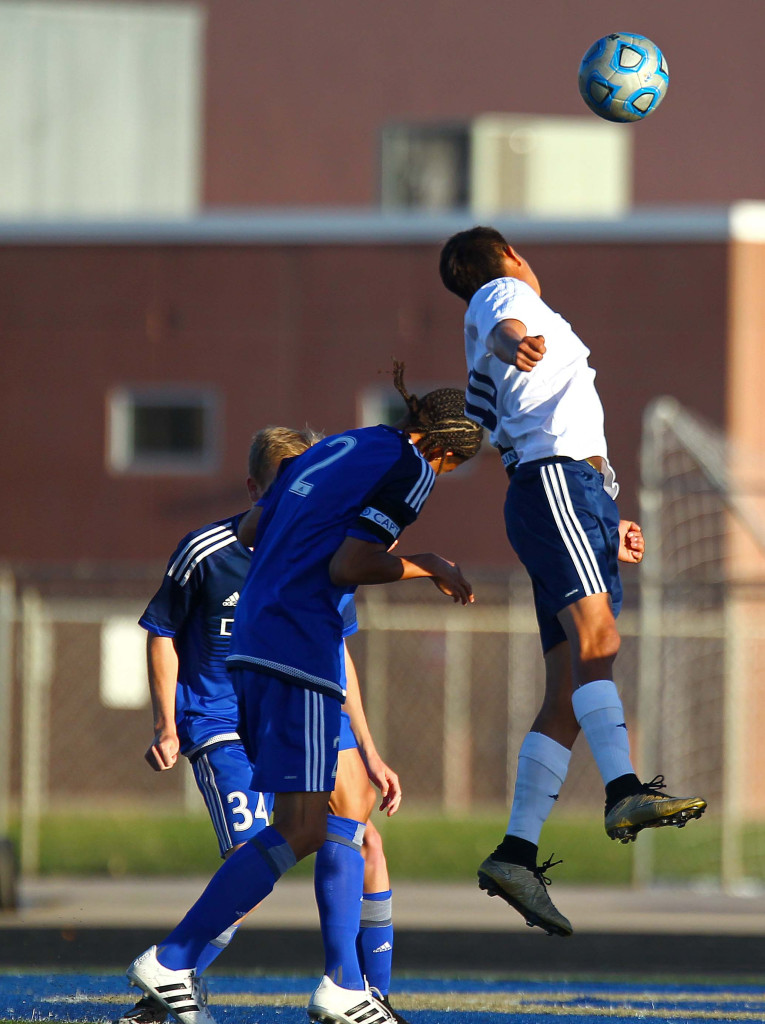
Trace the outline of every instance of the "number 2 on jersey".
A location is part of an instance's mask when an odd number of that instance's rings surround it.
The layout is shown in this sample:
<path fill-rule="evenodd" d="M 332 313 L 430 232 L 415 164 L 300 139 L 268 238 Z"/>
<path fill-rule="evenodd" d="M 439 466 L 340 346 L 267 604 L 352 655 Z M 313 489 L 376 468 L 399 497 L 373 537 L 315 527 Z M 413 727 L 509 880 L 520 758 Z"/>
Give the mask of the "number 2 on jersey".
<path fill-rule="evenodd" d="M 309 467 L 298 476 L 290 488 L 290 492 L 302 496 L 307 496 L 313 488 L 314 484 L 308 481 L 308 477 L 348 454 L 356 445 L 355 438 L 345 435 L 328 442 L 327 447 L 342 445 L 340 449 Z"/>

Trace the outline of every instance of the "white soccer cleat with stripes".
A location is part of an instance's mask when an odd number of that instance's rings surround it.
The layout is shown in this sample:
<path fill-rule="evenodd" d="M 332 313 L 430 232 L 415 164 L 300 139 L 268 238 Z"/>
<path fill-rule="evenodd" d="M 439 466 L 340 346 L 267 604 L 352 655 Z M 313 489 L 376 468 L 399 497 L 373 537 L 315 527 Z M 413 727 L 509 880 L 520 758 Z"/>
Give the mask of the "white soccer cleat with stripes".
<path fill-rule="evenodd" d="M 377 999 L 368 988 L 361 990 L 352 990 L 343 988 L 333 983 L 329 977 L 325 975 L 311 997 L 307 1012 L 310 1019 L 321 1024 L 384 1024 L 394 1024 L 395 1019 L 392 1013 L 381 1000 Z"/>
<path fill-rule="evenodd" d="M 163 1006 L 181 1024 L 217 1024 L 207 1007 L 203 989 L 196 977 L 194 969 L 172 970 L 161 965 L 157 958 L 157 946 L 152 946 L 132 962 L 126 972 L 128 981 Z"/>

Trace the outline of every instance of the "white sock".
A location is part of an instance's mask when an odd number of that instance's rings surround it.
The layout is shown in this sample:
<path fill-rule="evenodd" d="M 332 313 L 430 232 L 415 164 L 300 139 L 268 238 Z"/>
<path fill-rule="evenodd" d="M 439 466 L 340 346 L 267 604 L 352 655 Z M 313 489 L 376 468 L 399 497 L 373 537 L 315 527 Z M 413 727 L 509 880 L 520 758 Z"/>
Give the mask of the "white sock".
<path fill-rule="evenodd" d="M 541 830 L 553 807 L 568 769 L 571 751 L 546 735 L 538 732 L 530 732 L 524 739 L 519 752 L 517 774 L 513 800 L 507 833 L 538 845 Z"/>
<path fill-rule="evenodd" d="M 630 757 L 629 741 L 622 703 L 613 680 L 597 680 L 585 684 L 574 691 L 572 701 L 575 716 L 584 733 L 604 783 L 607 784 L 620 776 L 634 772 Z"/>

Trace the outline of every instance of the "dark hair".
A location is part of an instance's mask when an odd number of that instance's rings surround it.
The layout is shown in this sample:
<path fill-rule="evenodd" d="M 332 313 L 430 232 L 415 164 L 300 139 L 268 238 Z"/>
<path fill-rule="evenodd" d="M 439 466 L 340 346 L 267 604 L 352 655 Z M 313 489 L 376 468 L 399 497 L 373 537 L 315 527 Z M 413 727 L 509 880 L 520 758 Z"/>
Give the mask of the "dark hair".
<path fill-rule="evenodd" d="M 284 458 L 297 456 L 322 439 L 322 434 L 315 432 L 309 427 L 302 431 L 280 426 L 268 426 L 257 432 L 252 439 L 248 460 L 248 472 L 259 488 L 263 488 L 274 469 Z"/>
<path fill-rule="evenodd" d="M 417 446 L 426 459 L 437 450 L 444 452 L 449 451 L 465 460 L 472 458 L 479 451 L 483 437 L 483 428 L 465 415 L 465 392 L 455 388 L 443 388 L 429 392 L 421 399 L 407 392 L 403 381 L 404 363 L 394 361 L 394 385 L 406 402 L 409 415 L 407 427 L 422 433 L 423 437 Z"/>
<path fill-rule="evenodd" d="M 471 229 L 459 232 L 448 239 L 441 250 L 439 268 L 441 279 L 446 288 L 468 302 L 479 288 L 490 281 L 505 276 L 504 253 L 508 243 L 499 231 L 491 227 L 477 226 Z"/>

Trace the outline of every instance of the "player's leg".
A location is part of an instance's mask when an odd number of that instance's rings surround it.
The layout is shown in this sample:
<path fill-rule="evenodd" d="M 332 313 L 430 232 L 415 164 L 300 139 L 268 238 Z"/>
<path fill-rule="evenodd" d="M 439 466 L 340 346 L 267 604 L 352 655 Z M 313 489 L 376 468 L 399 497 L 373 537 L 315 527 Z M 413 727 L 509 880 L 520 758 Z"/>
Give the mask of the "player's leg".
<path fill-rule="evenodd" d="M 273 806 L 273 796 L 252 789 L 252 766 L 241 742 L 223 744 L 199 751 L 191 760 L 195 780 L 206 805 L 217 840 L 221 857 L 225 859 L 236 849 L 267 826 Z M 144 995 L 118 1019 L 117 1024 L 161 1024 L 167 1018 L 167 1010 L 151 996 Z M 239 920 L 213 939 L 201 953 L 196 965 L 197 979 L 231 942 L 241 922 Z M 205 994 L 203 986 L 198 996 L 203 999 Z"/>
<path fill-rule="evenodd" d="M 205 802 L 218 841 L 221 857 L 225 859 L 243 844 L 268 826 L 273 807 L 273 795 L 252 789 L 252 767 L 242 742 L 224 744 L 200 751 L 192 761 L 195 780 Z M 240 920 L 214 939 L 204 950 L 196 965 L 197 976 L 201 975 L 229 944 L 241 922 Z"/>
<path fill-rule="evenodd" d="M 367 834 L 367 819 L 374 806 L 376 794 L 359 753 L 348 715 L 344 711 L 341 716 L 340 743 L 336 784 L 330 799 L 327 839 L 316 857 L 315 886 L 325 948 L 325 973 L 311 1000 L 308 1014 L 318 1020 L 344 1020 L 342 1008 L 348 997 L 335 984 L 340 973 L 347 981 L 356 970 L 365 997 L 370 996 L 377 1001 L 363 1010 L 378 1016 L 386 1012 L 389 1020 L 404 1021 L 390 1009 L 386 996 L 370 988 L 357 946 L 363 908 L 365 865 L 358 839 Z"/>
<path fill-rule="evenodd" d="M 325 955 L 324 975 L 340 986 L 352 989 L 364 989 L 364 980 L 356 948 L 356 938 L 359 930 L 363 888 L 364 862 L 361 851 L 366 822 L 374 801 L 374 793 L 354 741 L 351 746 L 344 742 L 344 730 L 341 722 L 341 739 L 335 788 L 330 798 L 326 840 L 317 853 L 314 876 L 316 899 L 319 912 Z"/>
<path fill-rule="evenodd" d="M 355 939 L 355 950 L 361 973 L 375 996 L 382 1002 L 399 1024 L 407 1024 L 406 1020 L 391 1007 L 388 998 L 390 987 L 393 947 L 392 894 L 380 835 L 372 823 L 367 820 L 361 851 L 363 858 L 363 888 L 360 894 L 360 913 L 354 913 L 354 920 L 358 923 Z M 349 737 L 341 727 L 341 749 L 339 757 L 337 784 L 331 798 L 328 834 L 331 830 L 332 814 L 344 815 L 346 820 L 366 813 L 367 819 L 374 806 L 376 794 L 368 779 L 365 768 L 348 724 Z M 319 879 L 319 863 L 323 850 L 317 854 L 317 888 Z"/>
<path fill-rule="evenodd" d="M 550 900 L 547 889 L 552 858 L 538 865 L 538 846 L 542 828 L 557 800 L 560 788 L 567 774 L 571 747 L 580 728 L 571 710 L 571 675 L 568 645 L 553 628 L 554 644 L 545 654 L 545 694 L 543 704 L 519 751 L 514 795 L 506 834 L 496 849 L 481 865 L 478 871 L 479 886 L 491 895 L 498 895 L 521 914 L 530 926 L 538 925 L 551 934 L 569 936 L 573 927 Z"/>
<path fill-rule="evenodd" d="M 619 637 L 612 608 L 607 594 L 597 594 L 583 598 L 559 612 L 559 619 L 569 639 L 574 687 L 572 706 L 600 772 L 606 791 L 605 829 L 610 837 L 625 842 L 633 841 L 643 828 L 673 825 L 683 827 L 689 819 L 701 817 L 707 803 L 700 797 L 680 798 L 661 793 L 664 786 L 663 775 L 644 785 L 638 778 L 631 763 L 629 740 L 622 703 L 613 679 L 613 662 L 619 647 Z"/>
<path fill-rule="evenodd" d="M 275 793 L 274 822 L 238 849 L 223 864 L 200 897 L 181 922 L 157 947 L 151 947 L 128 968 L 128 979 L 159 1000 L 183 1024 L 209 1024 L 209 1013 L 198 1005 L 194 967 L 206 946 L 267 896 L 281 875 L 303 857 L 317 850 L 326 835 L 327 801 L 334 782 L 339 725 L 339 705 L 335 700 L 253 673 L 240 673 L 236 683 L 243 723 L 242 734 L 253 768 L 253 787 Z"/>
<path fill-rule="evenodd" d="M 381 835 L 370 821 L 367 826 L 362 852 L 365 860 L 364 893 L 362 904 L 361 925 L 357 942 L 360 963 L 372 991 L 380 996 L 382 1002 L 391 1012 L 397 1024 L 408 1024 L 407 1020 L 390 1005 L 389 996 L 391 980 L 394 943 L 394 932 L 392 916 L 392 892 Z"/>

